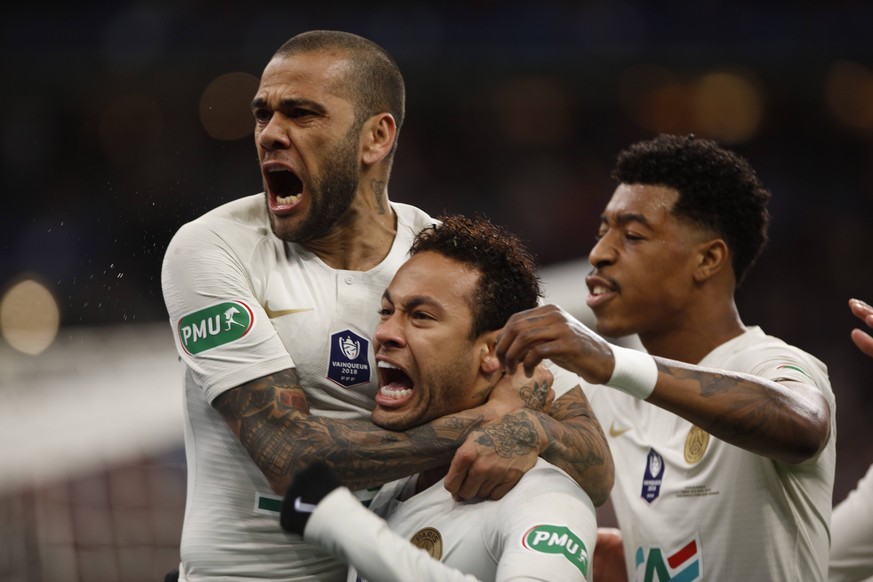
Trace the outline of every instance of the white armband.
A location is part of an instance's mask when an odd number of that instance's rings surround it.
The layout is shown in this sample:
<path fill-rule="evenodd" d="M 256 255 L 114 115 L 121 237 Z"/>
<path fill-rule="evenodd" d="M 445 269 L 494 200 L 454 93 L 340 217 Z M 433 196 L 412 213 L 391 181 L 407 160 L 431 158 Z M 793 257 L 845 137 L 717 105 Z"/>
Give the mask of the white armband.
<path fill-rule="evenodd" d="M 610 344 L 614 356 L 615 364 L 612 374 L 606 385 L 620 390 L 634 397 L 644 400 L 650 396 L 656 385 L 658 378 L 658 369 L 653 357 L 647 353 L 636 349 L 632 349 Z"/>

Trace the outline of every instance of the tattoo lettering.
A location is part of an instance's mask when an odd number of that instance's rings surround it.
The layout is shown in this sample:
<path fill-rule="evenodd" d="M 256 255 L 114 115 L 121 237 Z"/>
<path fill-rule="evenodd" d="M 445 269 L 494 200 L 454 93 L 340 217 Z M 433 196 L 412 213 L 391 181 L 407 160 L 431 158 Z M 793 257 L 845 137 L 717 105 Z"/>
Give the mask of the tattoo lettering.
<path fill-rule="evenodd" d="M 371 179 L 370 184 L 376 202 L 378 206 L 378 214 L 386 214 L 386 209 L 384 203 L 385 199 L 383 195 L 386 187 L 386 182 L 381 180 Z"/>

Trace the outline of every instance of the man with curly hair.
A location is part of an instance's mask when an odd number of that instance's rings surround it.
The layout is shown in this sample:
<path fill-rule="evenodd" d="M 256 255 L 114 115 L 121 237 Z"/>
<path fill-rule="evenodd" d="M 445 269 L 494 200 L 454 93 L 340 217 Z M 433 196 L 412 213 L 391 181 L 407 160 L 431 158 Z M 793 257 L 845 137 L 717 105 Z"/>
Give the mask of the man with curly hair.
<path fill-rule="evenodd" d="M 497 501 L 456 502 L 444 485 L 448 465 L 387 484 L 378 493 L 369 508 L 387 520 L 387 524 L 365 508 L 325 466 L 314 466 L 296 477 L 283 502 L 282 527 L 324 544 L 370 581 L 391 582 L 540 580 L 569 582 L 590 579 L 590 556 L 596 540 L 596 517 L 591 499 L 564 471 L 540 458 L 511 491 Z M 376 359 L 381 379 L 372 421 L 389 430 L 409 430 L 440 417 L 480 406 L 503 369 L 494 351 L 498 332 L 513 313 L 535 307 L 541 294 L 534 260 L 517 237 L 481 217 L 469 218 L 452 215 L 416 236 L 409 260 L 400 268 L 381 298 L 380 320 L 374 335 Z M 511 423 L 487 425 L 481 439 L 508 442 L 500 433 L 508 431 L 532 443 L 544 437 L 527 408 L 510 414 Z M 529 394 L 528 407 L 535 410 L 543 395 Z"/>
<path fill-rule="evenodd" d="M 520 364 L 529 369 L 545 357 L 589 381 L 588 398 L 610 438 L 617 482 L 611 496 L 619 524 L 627 575 L 636 580 L 826 580 L 828 564 L 829 531 L 835 464 L 835 400 L 823 362 L 741 320 L 733 294 L 767 243 L 769 193 L 746 160 L 708 140 L 682 136 L 662 135 L 629 147 L 619 155 L 614 175 L 619 183 L 602 216 L 597 242 L 589 254 L 588 303 L 595 315 L 597 331 L 607 338 L 638 334 L 646 352 L 613 346 L 558 307 L 544 306 L 512 316 L 498 342 L 497 353 L 510 371 Z M 595 571 L 605 573 L 609 554 L 597 555 Z M 604 551 L 611 546 L 601 537 L 597 546 Z"/>

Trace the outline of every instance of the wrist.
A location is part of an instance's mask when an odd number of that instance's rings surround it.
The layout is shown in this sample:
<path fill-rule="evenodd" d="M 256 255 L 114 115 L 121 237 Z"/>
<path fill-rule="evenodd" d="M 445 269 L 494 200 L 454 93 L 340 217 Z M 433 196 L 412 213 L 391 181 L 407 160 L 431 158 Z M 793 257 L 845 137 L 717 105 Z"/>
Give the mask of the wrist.
<path fill-rule="evenodd" d="M 606 385 L 620 390 L 643 401 L 650 396 L 656 386 L 658 378 L 658 370 L 656 362 L 652 356 L 642 351 L 610 344 L 614 359 L 614 368 L 611 376 Z"/>

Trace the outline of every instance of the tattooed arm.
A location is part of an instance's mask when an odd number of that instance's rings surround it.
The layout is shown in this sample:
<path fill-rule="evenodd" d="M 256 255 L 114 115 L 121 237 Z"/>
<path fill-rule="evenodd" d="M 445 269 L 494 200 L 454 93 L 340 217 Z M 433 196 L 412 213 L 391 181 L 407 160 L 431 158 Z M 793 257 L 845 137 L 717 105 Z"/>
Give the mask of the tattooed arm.
<path fill-rule="evenodd" d="M 612 458 L 605 436 L 580 387 L 577 386 L 556 400 L 547 414 L 533 405 L 522 408 L 476 430 L 458 450 L 453 459 L 446 481 L 446 488 L 458 499 L 468 499 L 480 496 L 483 489 L 489 491 L 492 498 L 498 499 L 507 493 L 540 456 L 567 472 L 586 492 L 597 507 L 606 501 L 614 483 L 614 468 Z M 513 462 L 510 471 L 504 474 L 483 470 L 492 464 L 504 462 L 508 459 Z M 500 475 L 503 480 L 498 482 L 486 482 L 486 475 Z"/>
<path fill-rule="evenodd" d="M 288 369 L 252 381 L 230 390 L 215 399 L 214 405 L 277 493 L 284 493 L 290 483 L 292 474 L 317 459 L 326 461 L 350 489 L 363 489 L 423 470 L 448 464 L 455 450 L 471 432 L 489 418 L 485 405 L 434 420 L 430 423 L 400 433 L 382 429 L 365 419 L 342 420 L 310 416 L 306 399 L 295 369 Z"/>
<path fill-rule="evenodd" d="M 830 433 L 830 405 L 818 387 L 787 376 L 777 382 L 759 376 L 701 367 L 663 358 L 655 358 L 658 370 L 657 384 L 646 401 L 676 414 L 692 422 L 715 437 L 755 453 L 786 463 L 800 463 L 816 455 L 827 443 Z M 511 316 L 497 345 L 498 356 L 511 371 L 521 364 L 527 370 L 546 357 L 563 368 L 573 371 L 592 384 L 604 384 L 610 379 L 615 365 L 612 349 L 606 341 L 563 310 L 555 306 L 547 305 Z"/>
<path fill-rule="evenodd" d="M 822 393 L 812 385 L 790 380 L 772 381 L 753 375 L 704 368 L 662 358 L 656 358 L 659 372 L 658 385 L 647 401 L 687 419 L 713 436 L 754 453 L 787 463 L 800 463 L 816 455 L 826 445 L 830 432 L 830 407 Z"/>

